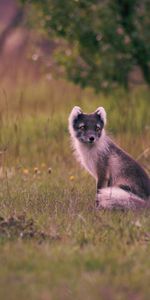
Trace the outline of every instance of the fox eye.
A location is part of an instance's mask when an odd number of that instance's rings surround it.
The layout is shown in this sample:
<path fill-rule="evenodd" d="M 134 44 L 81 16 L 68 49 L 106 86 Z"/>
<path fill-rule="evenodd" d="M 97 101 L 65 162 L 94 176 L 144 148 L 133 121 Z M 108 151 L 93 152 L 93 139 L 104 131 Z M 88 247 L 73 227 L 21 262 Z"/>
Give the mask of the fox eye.
<path fill-rule="evenodd" d="M 83 124 L 79 125 L 79 129 L 82 130 L 86 129 L 85 128 L 85 126 L 86 125 Z"/>
<path fill-rule="evenodd" d="M 98 123 L 96 126 L 96 131 L 98 131 L 102 128 L 101 127 Z"/>

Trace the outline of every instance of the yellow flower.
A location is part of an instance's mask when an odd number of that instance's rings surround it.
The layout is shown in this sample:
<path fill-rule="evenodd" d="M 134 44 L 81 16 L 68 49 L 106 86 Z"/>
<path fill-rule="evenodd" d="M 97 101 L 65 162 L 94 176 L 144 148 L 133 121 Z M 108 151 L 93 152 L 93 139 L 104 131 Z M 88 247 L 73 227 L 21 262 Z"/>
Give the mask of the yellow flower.
<path fill-rule="evenodd" d="M 74 181 L 75 179 L 76 178 L 72 175 L 69 177 L 70 181 Z"/>
<path fill-rule="evenodd" d="M 29 169 L 25 168 L 24 170 L 23 168 L 23 174 L 28 175 L 29 173 Z"/>

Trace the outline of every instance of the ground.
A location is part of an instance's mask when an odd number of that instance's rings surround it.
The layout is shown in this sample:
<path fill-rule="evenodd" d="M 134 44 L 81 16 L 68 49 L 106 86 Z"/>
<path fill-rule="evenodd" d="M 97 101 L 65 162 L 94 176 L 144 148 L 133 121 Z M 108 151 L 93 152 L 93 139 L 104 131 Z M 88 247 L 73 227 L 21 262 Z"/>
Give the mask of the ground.
<path fill-rule="evenodd" d="M 0 161 L 1 165 L 0 172 L 0 259 L 1 263 L 0 274 L 0 299 L 14 300 L 18 299 L 47 300 L 56 299 L 67 300 L 78 299 L 97 300 L 101 299 L 120 300 L 124 299 L 143 300 L 149 299 L 150 291 L 149 279 L 150 275 L 150 224 L 149 211 L 131 212 L 118 212 L 96 211 L 94 207 L 95 189 L 95 181 L 76 162 L 72 153 L 67 126 L 68 115 L 73 105 L 78 105 L 88 112 L 95 110 L 99 106 L 104 105 L 108 114 L 108 130 L 116 142 L 136 158 L 145 168 L 148 173 L 150 169 L 149 150 L 149 133 L 148 90 L 133 91 L 129 94 L 119 91 L 110 95 L 93 95 L 91 90 L 83 91 L 63 81 L 54 81 L 48 82 L 44 80 L 38 83 L 20 82 L 12 85 L 7 82 L 1 82 L 0 107 Z"/>

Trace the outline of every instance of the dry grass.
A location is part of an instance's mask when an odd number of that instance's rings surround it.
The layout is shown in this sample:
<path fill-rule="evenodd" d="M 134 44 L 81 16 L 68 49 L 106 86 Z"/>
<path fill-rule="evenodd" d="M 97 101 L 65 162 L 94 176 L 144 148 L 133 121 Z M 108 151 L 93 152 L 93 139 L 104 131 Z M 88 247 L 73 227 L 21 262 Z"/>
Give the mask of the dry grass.
<path fill-rule="evenodd" d="M 0 237 L 0 258 L 1 262 L 0 281 L 0 298 L 9 300 L 24 299 L 38 299 L 42 300 L 59 299 L 65 300 L 82 299 L 93 300 L 102 299 L 107 300 L 118 299 L 148 300 L 150 292 L 149 284 L 150 268 L 149 252 L 150 248 L 150 229 L 149 212 L 138 213 L 104 212 L 98 212 L 94 211 L 95 182 L 86 172 L 79 167 L 72 156 L 67 128 L 67 120 L 69 112 L 73 105 L 80 105 L 87 111 L 95 110 L 97 106 L 104 105 L 108 113 L 108 129 L 118 143 L 142 163 L 149 172 L 150 160 L 149 146 L 150 130 L 148 105 L 149 103 L 148 90 L 134 91 L 128 96 L 121 91 L 109 96 L 103 95 L 93 95 L 91 90 L 82 91 L 78 88 L 62 80 L 49 82 L 44 79 L 39 82 L 29 82 L 24 80 L 13 84 L 6 82 L 1 82 L 0 98 Z"/>

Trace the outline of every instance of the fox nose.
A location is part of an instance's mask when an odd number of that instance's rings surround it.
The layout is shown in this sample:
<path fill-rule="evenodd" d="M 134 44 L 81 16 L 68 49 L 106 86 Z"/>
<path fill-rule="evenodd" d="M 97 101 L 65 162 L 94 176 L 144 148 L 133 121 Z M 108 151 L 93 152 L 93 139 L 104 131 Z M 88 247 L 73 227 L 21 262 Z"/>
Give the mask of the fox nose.
<path fill-rule="evenodd" d="M 90 136 L 89 139 L 90 144 L 91 143 L 94 142 L 95 139 L 94 136 Z"/>

